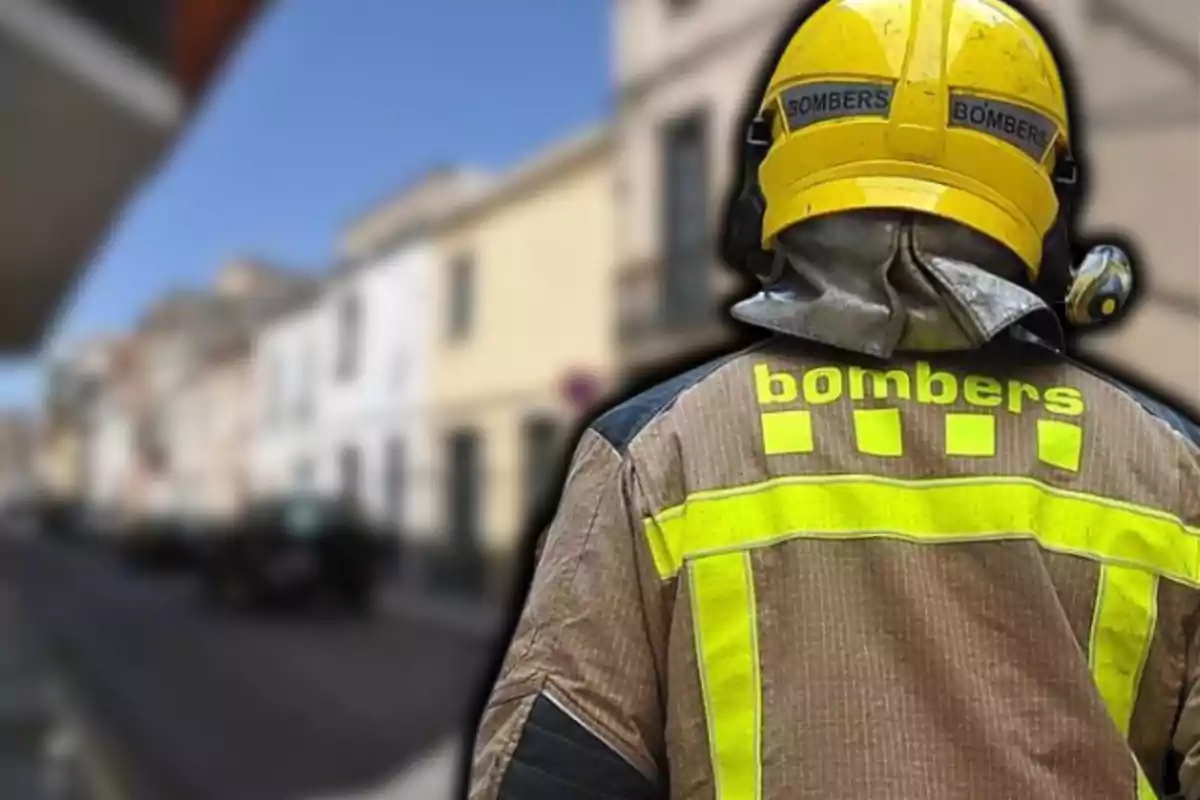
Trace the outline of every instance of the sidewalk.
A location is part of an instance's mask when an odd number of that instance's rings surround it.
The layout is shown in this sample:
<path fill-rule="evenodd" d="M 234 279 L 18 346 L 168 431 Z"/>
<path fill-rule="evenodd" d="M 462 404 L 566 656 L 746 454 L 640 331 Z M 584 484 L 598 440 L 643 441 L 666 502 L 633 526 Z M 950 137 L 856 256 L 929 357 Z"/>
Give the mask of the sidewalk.
<path fill-rule="evenodd" d="M 18 621 L 8 587 L 0 585 L 0 797 L 24 800 L 126 800 L 127 794 L 115 774 L 68 700 L 65 684 L 53 669 L 41 647 L 30 638 L 24 624 Z"/>
<path fill-rule="evenodd" d="M 381 787 L 361 793 L 318 798 L 313 800 L 458 800 L 453 797 L 460 767 L 461 742 L 455 739 L 443 742 L 405 768 L 394 778 Z"/>

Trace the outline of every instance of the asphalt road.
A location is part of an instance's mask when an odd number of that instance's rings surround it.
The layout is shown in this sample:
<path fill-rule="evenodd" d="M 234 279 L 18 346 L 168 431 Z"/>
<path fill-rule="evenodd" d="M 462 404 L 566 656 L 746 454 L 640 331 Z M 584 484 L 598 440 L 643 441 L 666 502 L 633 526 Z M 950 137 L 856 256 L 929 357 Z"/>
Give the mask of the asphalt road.
<path fill-rule="evenodd" d="M 462 729 L 467 704 L 489 653 L 485 644 L 460 634 L 382 614 L 360 620 L 324 616 L 254 616 L 215 612 L 204 607 L 188 577 L 138 574 L 96 551 L 40 541 L 0 541 L 0 581 L 13 590 L 20 613 L 82 697 L 137 800 L 297 800 L 375 785 L 444 737 Z"/>

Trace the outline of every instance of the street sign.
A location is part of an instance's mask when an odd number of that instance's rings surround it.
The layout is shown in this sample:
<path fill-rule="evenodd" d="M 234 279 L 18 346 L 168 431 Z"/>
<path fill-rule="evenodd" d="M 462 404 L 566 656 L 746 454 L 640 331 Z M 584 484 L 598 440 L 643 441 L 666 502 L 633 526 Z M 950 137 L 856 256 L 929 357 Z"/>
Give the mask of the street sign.
<path fill-rule="evenodd" d="M 561 394 L 564 400 L 575 413 L 581 414 L 587 412 L 599 402 L 603 392 L 602 383 L 598 376 L 587 370 L 576 369 L 567 373 L 561 384 Z"/>

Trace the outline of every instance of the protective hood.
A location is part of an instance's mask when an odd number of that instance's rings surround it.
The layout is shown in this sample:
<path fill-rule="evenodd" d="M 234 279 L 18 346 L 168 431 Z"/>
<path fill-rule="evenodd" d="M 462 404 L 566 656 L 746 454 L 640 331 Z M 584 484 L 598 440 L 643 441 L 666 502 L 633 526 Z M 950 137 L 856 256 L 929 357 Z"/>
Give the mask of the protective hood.
<path fill-rule="evenodd" d="M 732 313 L 739 320 L 768 330 L 882 358 L 899 351 L 956 351 L 974 349 L 1017 326 L 1056 349 L 1062 349 L 1063 335 L 1057 316 L 1041 298 L 1022 285 L 1026 267 L 1015 255 L 994 240 L 949 220 L 902 212 L 861 211 L 818 218 L 784 231 L 776 238 L 776 267 L 762 292 L 733 306 Z"/>

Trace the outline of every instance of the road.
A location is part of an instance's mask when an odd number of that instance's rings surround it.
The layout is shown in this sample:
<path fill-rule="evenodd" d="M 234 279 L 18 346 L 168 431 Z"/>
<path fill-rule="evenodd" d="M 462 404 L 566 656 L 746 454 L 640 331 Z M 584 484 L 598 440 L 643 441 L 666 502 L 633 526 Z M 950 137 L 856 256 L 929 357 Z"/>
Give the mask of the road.
<path fill-rule="evenodd" d="M 383 614 L 360 620 L 333 617 L 236 615 L 205 609 L 186 575 L 149 575 L 132 572 L 99 551 L 45 541 L 0 541 L 0 582 L 14 593 L 21 616 L 72 684 L 105 737 L 134 800 L 299 800 L 379 784 L 407 762 L 459 729 L 489 654 L 487 645 L 467 636 Z"/>

